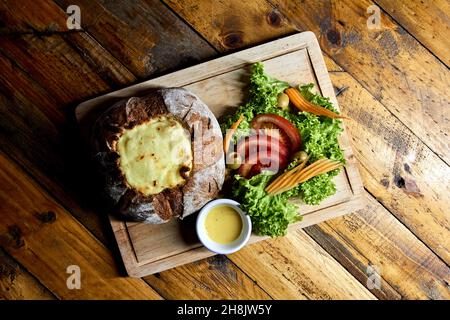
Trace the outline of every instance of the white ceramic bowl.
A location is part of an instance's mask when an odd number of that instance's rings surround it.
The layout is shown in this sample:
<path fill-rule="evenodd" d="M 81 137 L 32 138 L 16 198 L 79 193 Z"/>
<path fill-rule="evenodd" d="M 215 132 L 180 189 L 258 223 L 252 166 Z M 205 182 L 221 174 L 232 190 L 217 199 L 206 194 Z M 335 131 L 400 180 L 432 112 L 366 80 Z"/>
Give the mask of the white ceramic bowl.
<path fill-rule="evenodd" d="M 230 254 L 239 250 L 247 243 L 250 237 L 252 226 L 250 217 L 243 212 L 239 205 L 239 203 L 230 199 L 216 199 L 206 204 L 199 212 L 196 222 L 196 228 L 198 237 L 204 246 L 209 249 L 209 250 L 219 254 Z M 221 244 L 214 241 L 208 236 L 205 225 L 205 220 L 207 215 L 213 207 L 217 206 L 220 205 L 227 205 L 235 209 L 239 214 L 242 221 L 242 230 L 240 236 L 232 242 L 227 244 Z"/>

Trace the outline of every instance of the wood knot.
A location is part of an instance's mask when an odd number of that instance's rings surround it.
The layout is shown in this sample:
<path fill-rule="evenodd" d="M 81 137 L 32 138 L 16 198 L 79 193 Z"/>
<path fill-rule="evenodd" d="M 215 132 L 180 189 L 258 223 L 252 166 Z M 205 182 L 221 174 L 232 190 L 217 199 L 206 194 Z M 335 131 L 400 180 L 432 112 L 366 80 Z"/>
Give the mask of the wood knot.
<path fill-rule="evenodd" d="M 266 17 L 268 24 L 274 27 L 280 27 L 282 24 L 282 18 L 281 14 L 276 10 L 272 10 L 274 11 L 269 12 Z"/>
<path fill-rule="evenodd" d="M 411 167 L 406 163 L 404 163 L 404 169 L 407 173 L 412 174 Z"/>
<path fill-rule="evenodd" d="M 339 32 L 333 29 L 329 30 L 328 30 L 326 34 L 328 42 L 332 44 L 332 45 L 339 46 L 341 45 L 341 36 Z"/>
<path fill-rule="evenodd" d="M 383 178 L 380 182 L 385 188 L 389 187 L 389 180 L 385 178 Z"/>
<path fill-rule="evenodd" d="M 395 185 L 399 188 L 404 188 L 405 186 L 405 182 L 404 178 L 398 175 L 394 176 L 394 181 Z"/>
<path fill-rule="evenodd" d="M 36 217 L 40 222 L 45 223 L 52 223 L 56 221 L 56 214 L 52 211 L 48 211 L 46 212 L 38 213 L 37 212 Z"/>
<path fill-rule="evenodd" d="M 17 276 L 17 272 L 18 268 L 14 268 L 5 264 L 1 265 L 0 266 L 0 280 L 2 280 L 4 279 L 8 281 L 12 284 L 13 284 Z M 6 290 L 9 291 L 9 289 L 7 286 Z"/>
<path fill-rule="evenodd" d="M 394 182 L 397 187 L 401 189 L 405 193 L 414 197 L 423 197 L 423 195 L 420 190 L 416 183 L 413 179 L 409 178 L 402 177 L 399 175 L 395 175 L 394 178 Z"/>
<path fill-rule="evenodd" d="M 237 48 L 243 45 L 243 43 L 242 32 L 232 32 L 234 33 L 230 33 L 223 36 L 223 45 L 228 48 Z"/>
<path fill-rule="evenodd" d="M 22 247 L 25 245 L 25 241 L 24 241 L 22 232 L 20 228 L 16 225 L 15 225 L 8 227 L 8 234 L 10 238 L 10 243 L 13 247 L 17 249 Z"/>

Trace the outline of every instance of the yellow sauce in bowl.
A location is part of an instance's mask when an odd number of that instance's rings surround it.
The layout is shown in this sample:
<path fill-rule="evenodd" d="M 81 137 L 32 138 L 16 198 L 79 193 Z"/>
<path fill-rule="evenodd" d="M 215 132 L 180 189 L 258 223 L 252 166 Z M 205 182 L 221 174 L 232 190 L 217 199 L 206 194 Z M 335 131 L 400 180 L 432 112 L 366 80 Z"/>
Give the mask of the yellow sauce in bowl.
<path fill-rule="evenodd" d="M 237 239 L 240 235 L 242 231 L 243 225 L 242 220 L 240 215 L 233 207 L 226 205 L 220 205 L 212 208 L 208 213 L 205 220 L 205 225 L 206 231 L 210 239 L 218 243 L 223 244 L 227 244 L 232 242 Z"/>

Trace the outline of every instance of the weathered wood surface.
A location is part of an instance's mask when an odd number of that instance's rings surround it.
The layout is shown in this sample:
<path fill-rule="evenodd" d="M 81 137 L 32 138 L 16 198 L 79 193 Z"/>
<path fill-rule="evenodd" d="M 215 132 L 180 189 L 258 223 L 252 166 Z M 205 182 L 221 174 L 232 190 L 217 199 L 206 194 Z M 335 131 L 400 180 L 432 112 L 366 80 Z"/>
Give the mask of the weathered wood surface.
<path fill-rule="evenodd" d="M 82 0 L 76 2 L 83 15 L 82 25 L 84 30 L 94 38 L 135 75 L 142 78 L 167 71 L 176 67 L 186 66 L 211 57 L 216 51 L 204 40 L 166 8 L 164 4 L 157 0 L 134 1 L 130 3 L 126 1 L 115 1 L 111 2 Z M 55 0 L 62 9 L 76 3 L 69 0 Z"/>
<path fill-rule="evenodd" d="M 0 194 L 0 209 L 3 214 L 0 217 L 0 244 L 5 250 L 36 277 L 58 297 L 62 299 L 157 299 L 161 297 L 142 280 L 121 277 L 117 266 L 111 253 L 61 206 L 54 201 L 2 154 L 0 154 L 0 183 L 4 191 Z M 72 265 L 77 265 L 80 270 L 80 289 L 70 289 L 67 284 L 69 274 L 65 271 Z"/>
<path fill-rule="evenodd" d="M 161 295 L 168 299 L 240 299 L 244 298 L 254 300 L 265 300 L 273 298 L 265 291 L 252 279 L 244 273 L 239 267 L 229 260 L 225 255 L 216 256 L 178 267 L 171 270 L 150 276 L 144 278 L 149 284 L 156 288 Z"/>
<path fill-rule="evenodd" d="M 391 210 L 393 214 L 445 261 L 450 263 L 450 239 L 449 235 L 450 217 L 450 196 L 446 190 L 450 190 L 450 179 L 440 179 L 450 176 L 450 168 L 406 127 L 394 117 L 353 78 L 345 72 L 331 73 L 333 83 L 338 87 L 348 87 L 346 91 L 341 94 L 339 100 L 343 105 L 342 109 L 355 120 L 346 124 L 353 139 L 353 148 L 360 164 L 360 169 L 366 189 L 379 201 L 385 206 Z"/>
<path fill-rule="evenodd" d="M 98 200 L 90 185 L 84 182 L 89 180 L 90 173 L 84 170 L 90 167 L 80 152 L 84 150 L 78 139 L 78 129 L 73 119 L 73 111 L 74 103 L 89 96 L 111 90 L 116 86 L 135 81 L 136 77 L 108 52 L 86 33 L 82 32 L 67 33 L 55 31 L 48 31 L 48 27 L 56 25 L 63 30 L 66 14 L 50 1 L 31 2 L 25 1 L 12 1 L 0 4 L 2 15 L 8 23 L 1 33 L 0 64 L 3 74 L 0 79 L 1 89 L 0 95 L 2 112 L 2 126 L 0 143 L 3 150 L 23 167 L 48 191 L 98 238 L 116 253 L 116 248 L 109 226 L 105 226 L 105 219 L 101 218 L 102 208 L 95 204 Z M 105 73 L 115 76 L 104 82 L 101 77 Z M 244 287 L 242 292 L 235 286 L 233 290 L 239 295 L 246 296 Z M 97 89 L 92 92 L 91 84 L 97 85 Z M 118 255 L 115 264 L 122 265 Z M 60 73 L 74 78 L 59 77 Z M 203 55 L 210 54 L 212 49 L 208 49 Z M 241 278 L 247 277 L 238 270 Z M 169 278 L 173 271 L 166 271 Z M 171 43 L 160 43 L 170 47 Z M 19 10 L 25 5 L 27 10 Z M 101 73 L 105 65 L 108 69 Z M 16 193 L 9 196 L 15 199 Z M 36 64 L 40 60 L 41 68 Z M 183 31 L 177 30 L 181 36 Z"/>
<path fill-rule="evenodd" d="M 36 278 L 35 278 L 0 248 L 0 300 L 30 300 L 34 299 L 45 300 L 52 300 L 57 298 L 44 286 L 40 284 Z"/>
<path fill-rule="evenodd" d="M 114 251 L 110 232 L 97 215 L 101 211 L 90 188 L 84 185 L 86 161 L 77 151 L 82 148 L 75 136 L 72 115 L 74 105 L 78 102 L 147 77 L 212 57 L 215 53 L 236 50 L 301 30 L 313 30 L 320 39 L 323 51 L 331 58 L 327 64 L 340 95 L 338 99 L 344 112 L 353 107 L 354 99 L 361 101 L 354 114 L 359 120 L 347 127 L 356 139 L 352 141 L 371 203 L 367 210 L 307 229 L 307 234 L 342 266 L 338 273 L 348 280 L 350 274 L 365 287 L 367 264 L 380 265 L 383 280 L 381 290 L 371 290 L 377 298 L 448 298 L 448 253 L 449 215 L 446 185 L 449 160 L 448 117 L 449 98 L 448 43 L 444 29 L 448 29 L 448 12 L 445 1 L 401 1 L 405 6 L 393 8 L 389 1 L 375 0 L 383 9 L 381 30 L 368 30 L 366 26 L 370 1 L 201 1 L 165 1 L 165 5 L 150 1 L 136 1 L 136 6 L 125 7 L 118 2 L 77 1 L 81 7 L 91 5 L 103 14 L 82 11 L 82 32 L 67 32 L 65 25 L 65 1 L 20 1 L 1 2 L 0 49 L 0 104 L 2 116 L 0 120 L 0 149 L 10 157 L 6 166 L 13 176 L 19 176 L 48 200 L 64 209 L 64 216 L 74 216 L 94 235 Z M 204 260 L 198 268 L 193 265 L 183 266 L 145 279 L 163 297 L 195 298 L 214 297 L 264 298 L 284 293 L 278 284 L 268 286 L 273 276 L 265 283 L 266 293 L 258 284 L 262 279 L 254 278 L 256 285 L 246 288 L 233 281 L 234 275 L 224 270 L 235 270 L 244 284 L 253 282 L 254 269 L 244 272 L 238 263 L 225 262 L 218 272 L 211 260 Z M 11 265 L 22 273 L 14 283 L 0 281 L 14 293 L 4 298 L 36 297 L 41 294 L 37 279 L 53 296 L 60 297 L 60 289 L 53 279 L 41 280 L 43 262 L 20 259 L 5 248 L 15 262 L 0 258 L 2 265 Z M 322 280 L 317 282 L 319 289 L 313 295 L 294 271 L 286 282 L 290 295 L 326 298 Z M 198 286 L 189 294 L 176 285 L 181 273 L 189 273 L 183 278 L 186 286 Z M 8 199 L 25 197 L 24 192 L 8 188 Z M 361 110 L 366 103 L 373 114 L 370 121 L 363 119 Z M 219 279 L 223 285 L 208 284 L 210 291 L 201 287 L 205 279 Z M 317 246 L 309 246 L 312 259 L 317 259 Z M 303 257 L 291 257 L 299 267 L 304 265 Z M 274 256 L 287 249 L 282 246 L 272 250 Z M 160 17 L 147 19 L 156 15 L 150 6 L 157 6 Z M 40 233 L 51 236 L 50 228 L 42 228 Z M 20 223 L 14 215 L 8 215 L 9 222 Z M 309 279 L 317 277 L 316 270 L 310 270 Z M 187 48 L 178 55 L 170 55 L 174 51 Z M 175 15 L 184 19 L 191 29 Z M 367 232 L 373 241 L 365 239 Z M 141 38 L 136 29 L 146 36 Z M 6 216 L 2 206 L 1 217 Z M 113 262 L 110 268 L 121 263 Z M 387 153 L 387 158 L 377 157 Z M 266 266 L 275 262 L 265 261 Z"/>
<path fill-rule="evenodd" d="M 296 230 L 285 237 L 267 240 L 259 243 L 250 245 L 237 253 L 230 255 L 230 259 L 238 265 L 265 290 L 275 299 L 371 299 L 375 298 L 364 285 L 359 282 L 321 247 L 302 230 Z"/>
<path fill-rule="evenodd" d="M 450 66 L 450 38 L 446 35 L 450 34 L 450 19 L 448 14 L 450 11 L 450 2 L 445 0 L 421 1 L 398 0 L 394 1 L 384 0 L 375 0 L 376 3 L 384 10 L 399 24 L 408 31 L 411 35 L 417 39 L 429 50 L 448 66 Z"/>
<path fill-rule="evenodd" d="M 355 4 L 348 8 L 344 5 L 339 7 L 336 2 L 331 2 L 332 6 L 322 7 L 315 2 L 304 2 L 296 9 L 297 21 L 288 15 L 293 3 L 280 1 L 278 8 L 280 26 L 285 29 L 290 23 L 293 28 L 310 29 L 315 30 L 317 35 L 321 37 L 323 49 L 333 57 L 334 61 L 329 59 L 327 65 L 335 67 L 339 57 L 343 63 L 331 77 L 337 88 L 347 89 L 338 99 L 340 103 L 346 97 L 344 110 L 356 116 L 355 121 L 347 123 L 354 140 L 353 147 L 360 152 L 356 155 L 360 161 L 366 188 L 395 215 L 401 220 L 398 224 L 404 223 L 448 263 L 449 259 L 449 230 L 448 199 L 446 191 L 449 187 L 447 182 L 437 183 L 441 176 L 449 176 L 449 166 L 421 141 L 423 137 L 404 125 L 403 117 L 407 116 L 409 121 L 415 121 L 417 114 L 404 114 L 398 119 L 390 113 L 389 106 L 378 96 L 373 97 L 365 82 L 364 78 L 352 76 L 351 72 L 341 73 L 341 71 L 357 67 L 356 53 L 348 52 L 342 58 L 340 51 L 330 45 L 322 30 L 313 29 L 314 25 L 319 26 L 320 20 L 342 27 L 342 22 L 350 31 L 356 28 L 352 25 L 358 23 L 356 35 L 358 43 L 343 43 L 356 49 L 374 46 L 368 35 L 369 31 L 364 29 L 366 16 L 353 12 Z M 228 16 L 213 16 L 209 19 L 199 17 L 200 13 L 195 5 L 193 10 L 182 12 L 183 17 L 197 29 L 206 30 L 205 36 L 211 43 L 220 42 L 221 32 L 214 28 L 214 18 L 227 20 Z M 410 46 L 420 51 L 421 55 L 432 61 L 433 69 L 448 79 L 449 74 L 446 69 L 440 67 L 440 63 L 429 54 L 407 34 L 403 33 Z M 368 60 L 387 55 L 384 51 L 389 50 L 378 44 L 376 50 L 358 53 L 359 59 Z M 420 73 L 411 67 L 411 63 L 407 63 L 401 58 L 409 52 L 403 48 L 395 57 L 401 60 L 397 63 L 408 68 L 407 77 L 418 77 Z M 264 16 L 275 9 L 261 1 L 258 5 L 252 5 L 254 15 Z M 350 10 L 349 24 L 329 14 L 331 9 L 333 13 L 340 12 L 344 15 L 346 9 Z M 254 41 L 251 34 L 248 38 L 246 33 L 241 33 L 241 46 L 252 45 Z M 245 3 L 236 2 L 233 7 L 238 11 L 251 10 Z M 389 81 L 379 81 L 378 86 L 389 86 L 385 90 L 391 90 Z M 382 15 L 383 22 L 389 23 L 390 29 L 395 29 L 388 17 Z M 174 9 L 181 4 L 177 1 L 167 1 Z M 411 98 L 405 90 L 400 97 L 405 100 Z M 270 36 L 262 31 L 259 42 Z M 254 24 L 251 20 L 239 22 L 241 25 Z M 433 85 L 430 79 L 419 85 Z M 394 81 L 400 77 L 396 74 L 388 78 Z M 383 68 L 378 64 L 373 62 L 373 68 Z M 443 97 L 448 97 L 448 92 L 441 90 Z M 445 141 L 445 130 L 439 143 Z M 435 130 L 435 126 L 428 126 L 426 130 Z M 411 90 L 419 90 L 416 83 Z M 371 77 L 370 72 L 363 77 Z M 376 103 L 376 107 L 366 108 Z M 320 2 L 325 6 L 331 3 Z M 190 6 L 183 2 L 183 7 Z"/>
<path fill-rule="evenodd" d="M 273 76 L 293 84 L 302 83 L 314 83 L 319 91 L 330 98 L 338 109 L 334 90 L 319 46 L 314 34 L 310 32 L 303 32 L 213 60 L 132 86 L 89 100 L 77 106 L 75 112 L 82 133 L 88 141 L 92 125 L 91 119 L 95 119 L 104 107 L 123 97 L 138 96 L 155 87 L 173 86 L 186 88 L 200 97 L 209 107 L 215 116 L 220 119 L 222 115 L 244 102 L 244 92 L 247 82 L 249 62 L 265 61 L 265 70 Z M 205 249 L 197 239 L 194 226 L 195 222 L 194 216 L 182 221 L 176 221 L 162 225 L 150 225 L 142 223 L 126 223 L 110 215 L 111 224 L 124 264 L 129 275 L 135 277 L 141 277 L 211 256 L 211 252 Z M 334 195 L 329 197 L 317 206 L 308 206 L 296 199 L 291 200 L 299 206 L 298 212 L 303 216 L 302 221 L 291 225 L 292 228 L 309 226 L 360 209 L 364 206 L 363 200 L 360 196 L 364 190 L 347 134 L 344 130 L 339 139 L 340 145 L 344 152 L 346 163 L 344 170 L 334 179 L 337 191 Z M 252 235 L 249 243 L 260 241 L 265 237 Z"/>

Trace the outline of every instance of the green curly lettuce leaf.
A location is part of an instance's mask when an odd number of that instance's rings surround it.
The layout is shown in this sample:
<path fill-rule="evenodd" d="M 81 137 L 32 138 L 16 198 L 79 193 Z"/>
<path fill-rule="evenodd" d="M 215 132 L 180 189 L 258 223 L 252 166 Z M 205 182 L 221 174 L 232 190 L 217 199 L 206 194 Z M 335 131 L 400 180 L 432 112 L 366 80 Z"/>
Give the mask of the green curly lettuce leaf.
<path fill-rule="evenodd" d="M 273 177 L 265 172 L 248 179 L 246 179 L 238 175 L 234 175 L 233 192 L 234 198 L 241 203 L 241 207 L 251 218 L 253 229 L 257 234 L 266 235 L 273 237 L 285 235 L 288 225 L 293 222 L 300 220 L 301 216 L 299 215 L 297 206 L 288 202 L 288 197 L 283 194 L 273 196 L 269 196 L 264 190 L 268 183 Z"/>
<path fill-rule="evenodd" d="M 294 110 L 288 111 L 277 107 L 277 98 L 279 94 L 289 87 L 288 83 L 276 79 L 266 74 L 262 63 L 256 63 L 251 66 L 250 87 L 250 96 L 247 103 L 237 108 L 236 113 L 224 119 L 221 127 L 224 133 L 241 115 L 245 116 L 234 137 L 234 141 L 249 134 L 250 123 L 256 115 L 270 113 L 279 115 L 289 120 L 299 129 L 302 140 L 302 149 L 310 155 L 309 163 L 324 158 L 344 162 L 344 156 L 338 142 L 338 136 L 342 132 L 341 120 L 311 114 Z M 292 197 L 298 197 L 307 204 L 315 205 L 336 192 L 336 188 L 332 178 L 338 174 L 341 169 L 337 169 L 331 172 L 317 176 L 288 191 L 276 196 L 267 195 L 264 188 L 274 176 L 263 173 L 248 180 L 236 175 L 233 187 L 233 195 L 241 204 L 251 217 L 254 230 L 261 235 L 279 236 L 285 234 L 288 224 L 299 219 L 296 207 L 287 200 Z M 330 100 L 313 91 L 314 84 L 307 84 L 299 87 L 300 92 L 311 102 L 333 111 L 337 112 Z M 298 163 L 292 162 L 286 170 L 293 168 Z"/>

